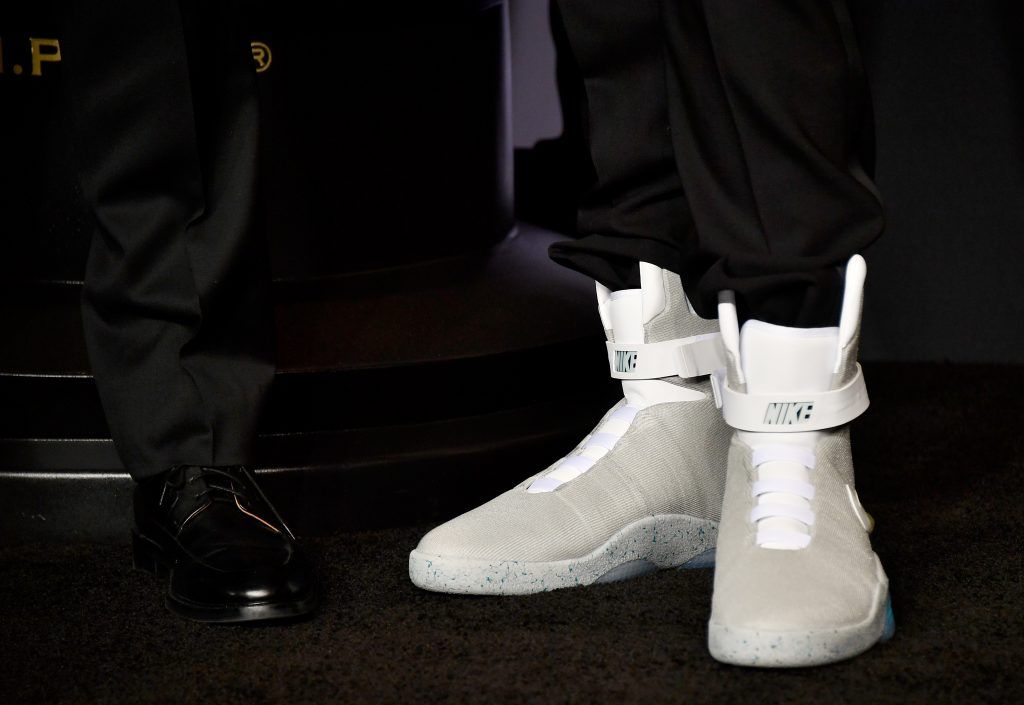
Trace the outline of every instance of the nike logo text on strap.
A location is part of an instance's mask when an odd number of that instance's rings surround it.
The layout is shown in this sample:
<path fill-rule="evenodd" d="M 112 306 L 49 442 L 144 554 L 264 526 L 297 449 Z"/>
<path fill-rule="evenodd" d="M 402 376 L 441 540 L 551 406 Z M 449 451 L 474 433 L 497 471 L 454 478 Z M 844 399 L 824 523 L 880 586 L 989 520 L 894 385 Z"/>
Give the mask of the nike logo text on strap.
<path fill-rule="evenodd" d="M 712 333 L 650 344 L 607 342 L 611 378 L 626 380 L 657 379 L 673 376 L 688 378 L 709 375 L 725 366 L 725 360 L 720 334 Z"/>
<path fill-rule="evenodd" d="M 824 392 L 788 395 L 772 394 L 752 394 L 737 392 L 728 385 L 725 370 L 716 371 L 712 378 L 716 401 L 722 409 L 725 421 L 732 427 L 740 430 L 754 432 L 795 432 L 823 430 L 844 425 L 861 415 L 868 407 L 869 401 L 862 371 L 858 363 L 856 376 L 843 387 Z"/>

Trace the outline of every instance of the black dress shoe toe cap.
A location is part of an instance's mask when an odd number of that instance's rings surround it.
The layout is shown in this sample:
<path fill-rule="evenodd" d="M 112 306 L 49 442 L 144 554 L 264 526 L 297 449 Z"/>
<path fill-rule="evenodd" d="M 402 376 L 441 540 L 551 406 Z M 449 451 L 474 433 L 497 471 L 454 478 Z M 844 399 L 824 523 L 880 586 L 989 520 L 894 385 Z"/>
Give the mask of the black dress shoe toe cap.
<path fill-rule="evenodd" d="M 289 547 L 285 555 L 280 551 L 247 551 L 247 556 L 241 558 L 236 551 L 231 552 L 229 564 L 225 565 L 209 560 L 181 563 L 171 571 L 169 595 L 172 600 L 190 605 L 208 607 L 212 609 L 254 605 L 282 605 L 304 602 L 315 592 L 315 580 L 309 563 L 301 553 Z"/>

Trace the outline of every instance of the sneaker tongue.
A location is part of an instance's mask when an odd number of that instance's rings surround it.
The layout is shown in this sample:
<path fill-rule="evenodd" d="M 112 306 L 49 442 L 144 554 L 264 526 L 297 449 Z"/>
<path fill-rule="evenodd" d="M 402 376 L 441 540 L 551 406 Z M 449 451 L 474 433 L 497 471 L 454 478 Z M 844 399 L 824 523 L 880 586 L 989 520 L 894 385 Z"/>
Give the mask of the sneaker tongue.
<path fill-rule="evenodd" d="M 641 289 L 632 289 L 612 292 L 609 311 L 614 339 L 619 344 L 644 343 L 643 310 L 643 297 Z M 645 380 L 641 381 L 622 381 L 622 389 L 628 405 L 638 408 L 644 408 L 650 404 L 646 392 L 651 391 L 651 382 Z"/>
<path fill-rule="evenodd" d="M 640 289 L 615 291 L 611 294 L 610 309 L 610 315 L 614 340 L 618 343 L 644 343 L 643 310 L 643 295 Z"/>
<path fill-rule="evenodd" d="M 751 320 L 741 328 L 739 351 L 748 392 L 755 394 L 795 394 L 827 391 L 831 389 L 838 342 L 838 328 L 803 329 L 783 327 Z M 762 444 L 791 444 L 801 446 L 813 453 L 820 436 L 819 432 L 801 432 L 773 434 L 740 432 L 740 438 L 755 448 Z M 781 479 L 803 483 L 812 481 L 810 471 L 799 464 L 783 460 L 766 462 L 757 466 L 757 480 Z M 781 532 L 783 536 L 792 535 L 802 541 L 808 532 L 807 526 L 797 519 L 784 516 L 768 516 L 757 521 L 758 532 Z M 810 510 L 810 504 L 805 498 L 784 492 L 769 492 L 758 497 L 758 505 L 784 504 Z M 796 548 L 786 541 L 758 539 L 758 545 L 771 549 Z"/>
<path fill-rule="evenodd" d="M 743 326 L 740 336 L 740 356 L 748 392 L 755 394 L 815 392 L 828 391 L 832 386 L 834 364 L 836 359 L 839 329 L 834 327 L 808 329 L 782 327 L 750 319 Z"/>

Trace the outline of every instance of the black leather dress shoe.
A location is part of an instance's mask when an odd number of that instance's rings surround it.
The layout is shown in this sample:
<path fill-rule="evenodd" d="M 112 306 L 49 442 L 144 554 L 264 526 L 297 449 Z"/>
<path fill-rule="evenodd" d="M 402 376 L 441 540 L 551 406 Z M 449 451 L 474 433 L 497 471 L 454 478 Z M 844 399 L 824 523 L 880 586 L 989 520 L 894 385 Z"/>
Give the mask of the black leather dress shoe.
<path fill-rule="evenodd" d="M 136 529 L 133 533 L 135 566 L 169 577 L 166 605 L 175 613 L 198 621 L 228 623 L 269 620 L 307 615 L 317 606 L 317 586 L 310 566 L 291 533 L 245 468 L 178 466 L 158 478 L 138 483 L 135 494 Z"/>

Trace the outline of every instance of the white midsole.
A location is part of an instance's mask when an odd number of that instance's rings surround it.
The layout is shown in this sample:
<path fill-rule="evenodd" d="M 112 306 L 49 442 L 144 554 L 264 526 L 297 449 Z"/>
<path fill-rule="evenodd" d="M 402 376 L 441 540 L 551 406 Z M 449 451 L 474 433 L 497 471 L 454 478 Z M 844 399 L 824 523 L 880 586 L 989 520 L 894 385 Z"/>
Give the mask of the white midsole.
<path fill-rule="evenodd" d="M 410 553 L 409 570 L 411 581 L 420 588 L 433 591 L 464 594 L 527 594 L 596 583 L 609 573 L 616 578 L 632 577 L 655 569 L 679 567 L 692 561 L 703 566 L 710 565 L 705 561 L 693 561 L 714 550 L 718 526 L 716 522 L 683 514 L 647 516 L 621 529 L 600 546 L 583 557 L 551 561 L 494 560 L 425 554 L 417 549 Z M 614 573 L 615 569 L 627 564 L 627 568 Z"/>
<path fill-rule="evenodd" d="M 862 653 L 881 640 L 886 626 L 888 595 L 888 582 L 876 555 L 876 569 L 879 578 L 870 611 L 863 621 L 856 624 L 812 629 L 772 630 L 729 625 L 716 621 L 714 614 L 709 622 L 708 643 L 710 653 L 716 660 L 734 665 L 764 667 L 799 667 L 820 665 L 843 660 Z"/>

